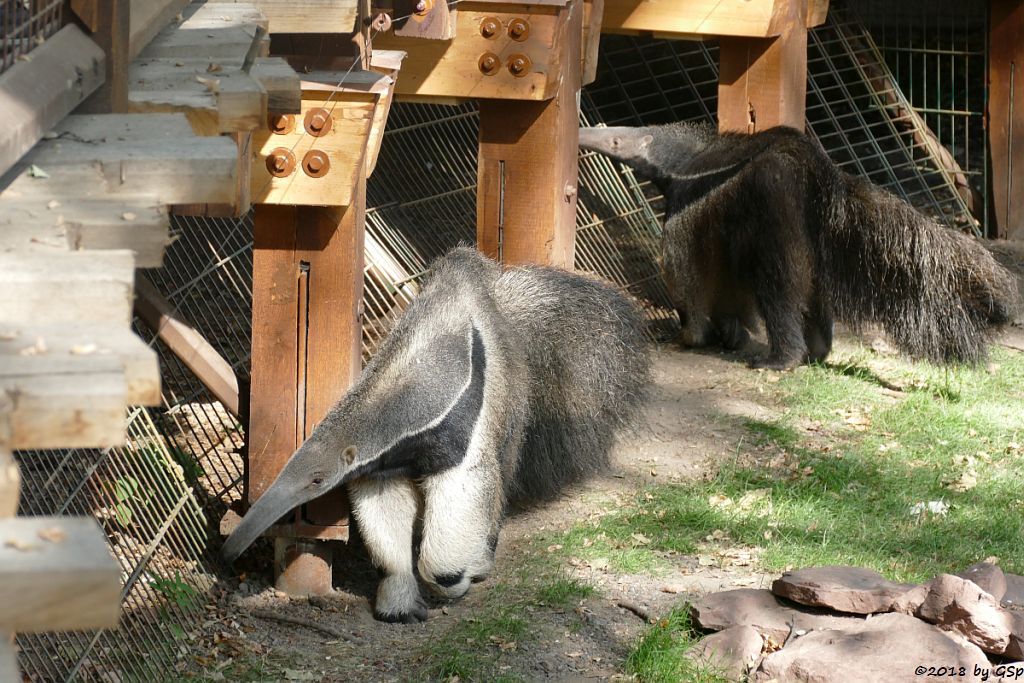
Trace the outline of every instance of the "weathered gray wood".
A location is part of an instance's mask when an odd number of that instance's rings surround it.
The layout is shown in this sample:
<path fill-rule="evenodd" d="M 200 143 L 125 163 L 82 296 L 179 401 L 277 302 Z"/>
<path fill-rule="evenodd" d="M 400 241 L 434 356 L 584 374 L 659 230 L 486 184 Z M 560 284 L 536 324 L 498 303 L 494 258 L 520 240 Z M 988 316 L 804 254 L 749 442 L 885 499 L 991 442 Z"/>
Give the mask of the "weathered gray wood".
<path fill-rule="evenodd" d="M 256 0 L 253 4 L 257 6 L 270 21 L 270 31 L 276 33 L 351 33 L 358 30 L 355 25 L 358 14 L 358 0 Z"/>
<path fill-rule="evenodd" d="M 120 568 L 109 552 L 103 533 L 93 519 L 84 517 L 25 517 L 0 520 L 0 611 L 0 630 L 19 632 L 36 632 L 111 628 L 117 626 L 120 610 Z"/>
<path fill-rule="evenodd" d="M 181 13 L 191 0 L 130 0 L 129 59 L 133 59 L 167 26 Z"/>
<path fill-rule="evenodd" d="M 98 358 L 102 360 L 113 358 L 119 361 L 124 377 L 127 403 L 131 405 L 157 405 L 161 402 L 159 369 L 155 351 L 140 339 L 129 329 L 94 323 L 63 323 L 51 325 L 0 323 L 0 356 L 21 367 L 20 372 L 28 372 L 37 375 L 53 369 L 62 370 L 70 364 L 78 364 L 87 368 Z"/>
<path fill-rule="evenodd" d="M 279 113 L 298 113 L 301 109 L 301 82 L 299 74 L 282 58 L 278 57 L 257 59 L 250 72 L 253 78 L 259 82 L 268 93 L 268 110 Z"/>
<path fill-rule="evenodd" d="M 10 432 L 11 449 L 84 448 L 90 447 L 99 448 L 125 444 L 127 393 L 127 387 L 121 360 L 114 355 L 101 355 L 84 360 L 69 358 L 27 362 L 25 357 L 0 356 L 0 393 L 7 393 L 12 401 L 9 412 Z"/>
<path fill-rule="evenodd" d="M 130 70 L 129 110 L 138 113 L 165 112 L 184 112 L 195 132 L 207 136 L 225 133 L 250 131 L 262 124 L 267 104 L 266 94 L 259 82 L 247 73 L 220 63 L 211 63 L 208 59 L 164 58 L 135 60 Z"/>
<path fill-rule="evenodd" d="M 142 268 L 161 266 L 165 248 L 169 243 L 169 218 L 166 209 L 150 198 L 127 198 L 123 201 L 119 200 L 38 199 L 28 200 L 4 199 L 0 196 L 0 252 L 15 251 L 49 253 L 87 249 L 129 249 L 135 254 L 135 266 Z"/>
<path fill-rule="evenodd" d="M 42 254 L 0 254 L 0 323 L 19 323 L 30 320 L 35 324 L 85 322 L 104 322 L 126 327 L 130 324 L 134 262 L 131 252 L 118 250 Z"/>
<path fill-rule="evenodd" d="M 0 632 L 0 680 L 7 681 L 18 681 L 22 680 L 19 673 L 14 645 L 10 640 L 10 634 Z"/>
<path fill-rule="evenodd" d="M 145 58 L 198 58 L 215 59 L 243 56 L 250 47 L 259 27 L 269 31 L 269 22 L 260 10 L 254 6 L 240 3 L 218 2 L 192 3 L 182 12 L 182 21 L 173 23 L 162 30 L 138 56 Z M 269 56 L 269 34 L 259 40 L 258 55 Z"/>
<path fill-rule="evenodd" d="M 0 518 L 13 517 L 17 511 L 20 493 L 20 475 L 17 463 L 14 460 L 9 448 L 4 444 L 0 442 Z M 3 414 L 0 419 L 6 421 L 10 411 L 9 401 L 0 410 Z"/>
<path fill-rule="evenodd" d="M 4 112 L 5 124 L 0 130 L 0 174 L 4 173 L 20 159 L 54 125 L 68 114 L 104 81 L 104 53 L 76 27 L 69 24 L 32 51 L 28 61 L 20 61 L 0 75 L 0 111 Z"/>
<path fill-rule="evenodd" d="M 116 196 L 155 196 L 158 202 L 166 204 L 191 203 L 231 203 L 236 195 L 237 147 L 229 137 L 201 137 L 194 133 L 185 115 L 180 114 L 137 114 L 86 116 L 69 115 L 56 128 L 59 137 L 41 141 L 0 182 L 5 199 L 66 197 L 93 198 Z"/>

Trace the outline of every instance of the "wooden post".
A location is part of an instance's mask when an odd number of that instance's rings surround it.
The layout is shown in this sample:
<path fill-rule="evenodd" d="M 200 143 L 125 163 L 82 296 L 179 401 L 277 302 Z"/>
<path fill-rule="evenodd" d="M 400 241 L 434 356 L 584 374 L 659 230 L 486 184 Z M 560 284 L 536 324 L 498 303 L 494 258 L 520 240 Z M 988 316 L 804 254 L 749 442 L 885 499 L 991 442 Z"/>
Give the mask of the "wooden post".
<path fill-rule="evenodd" d="M 1024 240 L 1024 182 L 1021 175 L 1024 171 L 1024 0 L 991 0 L 990 7 L 988 122 L 991 165 L 991 192 L 990 219 L 994 221 L 997 237 L 1004 239 Z"/>
<path fill-rule="evenodd" d="M 547 101 L 481 100 L 478 169 L 477 224 L 478 247 L 487 255 L 509 264 L 528 263 L 547 264 L 572 269 L 574 262 L 578 165 L 578 95 L 581 85 L 583 0 L 575 0 L 564 33 L 554 42 L 563 49 L 559 60 L 560 86 L 554 98 Z"/>
<path fill-rule="evenodd" d="M 248 501 L 254 501 L 267 490 L 289 457 L 357 377 L 361 367 L 361 327 L 365 178 L 358 181 L 352 204 L 346 207 L 256 205 L 254 243 L 252 384 L 250 398 Z M 331 559 L 329 549 L 322 543 L 277 536 L 275 572 L 279 589 L 294 594 L 324 593 L 331 590 Z M 310 503 L 296 513 L 295 523 L 319 530 L 319 538 L 347 538 L 347 503 L 339 490 Z"/>
<path fill-rule="evenodd" d="M 91 37 L 106 55 L 106 82 L 77 108 L 76 113 L 126 113 L 128 106 L 128 80 L 130 28 L 130 0 L 83 0 L 79 2 L 72 2 L 72 6 L 85 28 L 92 31 Z"/>
<path fill-rule="evenodd" d="M 718 107 L 719 130 L 752 133 L 784 124 L 804 131 L 807 75 L 807 50 L 806 3 L 790 3 L 796 6 L 804 5 L 786 23 L 781 35 L 771 38 L 757 38 L 721 36 L 720 41 Z"/>

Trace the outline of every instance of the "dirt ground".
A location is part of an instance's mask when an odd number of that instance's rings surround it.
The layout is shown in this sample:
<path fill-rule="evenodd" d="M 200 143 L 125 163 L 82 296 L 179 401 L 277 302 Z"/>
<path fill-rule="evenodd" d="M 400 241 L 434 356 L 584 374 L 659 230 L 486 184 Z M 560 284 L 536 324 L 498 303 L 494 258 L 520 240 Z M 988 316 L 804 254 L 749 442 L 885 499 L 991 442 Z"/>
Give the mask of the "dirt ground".
<path fill-rule="evenodd" d="M 734 453 L 746 433 L 741 420 L 769 418 L 775 410 L 763 396 L 765 384 L 773 380 L 773 373 L 749 370 L 738 356 L 715 352 L 697 353 L 666 345 L 654 352 L 653 386 L 641 423 L 634 433 L 622 434 L 615 449 L 613 471 L 570 491 L 550 505 L 511 516 L 503 529 L 494 576 L 473 588 L 463 600 L 435 606 L 427 623 L 397 626 L 374 621 L 370 605 L 378 576 L 358 543 L 339 549 L 335 561 L 336 596 L 311 602 L 287 597 L 268 586 L 270 576 L 256 568 L 260 562 L 254 558 L 244 582 L 225 582 L 219 612 L 208 624 L 213 641 L 229 640 L 239 656 L 262 656 L 276 662 L 295 661 L 295 671 L 280 663 L 280 669 L 304 681 L 305 672 L 316 672 L 316 681 L 373 681 L 416 680 L 420 656 L 460 619 L 474 618 L 491 586 L 511 577 L 535 536 L 566 529 L 607 507 L 609 501 L 629 497 L 647 485 L 699 478 L 714 470 L 714 463 Z M 657 616 L 692 594 L 740 586 L 761 586 L 767 579 L 751 572 L 742 560 L 728 567 L 702 566 L 695 556 L 666 556 L 671 571 L 656 576 L 619 574 L 606 567 L 567 562 L 566 572 L 598 589 L 571 611 L 537 607 L 526 616 L 531 628 L 556 637 L 523 640 L 501 658 L 509 676 L 527 680 L 607 680 L 620 676 L 623 661 L 645 624 L 641 618 L 616 604 L 626 600 Z M 341 640 L 309 628 L 253 617 L 249 611 L 260 608 L 329 625 L 343 634 Z"/>

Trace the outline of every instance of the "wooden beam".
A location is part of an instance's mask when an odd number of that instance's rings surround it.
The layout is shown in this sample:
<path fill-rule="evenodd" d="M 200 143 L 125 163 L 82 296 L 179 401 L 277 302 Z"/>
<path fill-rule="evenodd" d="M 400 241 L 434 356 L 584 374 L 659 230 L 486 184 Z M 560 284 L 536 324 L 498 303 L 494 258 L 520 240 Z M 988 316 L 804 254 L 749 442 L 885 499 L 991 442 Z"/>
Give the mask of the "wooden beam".
<path fill-rule="evenodd" d="M 601 31 L 605 0 L 586 0 L 584 7 L 583 32 L 582 75 L 581 79 L 582 85 L 588 85 L 596 80 Z"/>
<path fill-rule="evenodd" d="M 1024 3 L 1020 0 L 991 0 L 988 71 L 988 110 L 987 114 L 991 163 L 991 198 L 990 218 L 996 226 L 996 235 L 1003 239 L 1024 240 L 1024 128 Z"/>
<path fill-rule="evenodd" d="M 697 39 L 712 36 L 757 37 L 764 38 L 782 35 L 789 26 L 789 17 L 798 13 L 804 17 L 804 26 L 808 28 L 824 23 L 828 8 L 828 0 L 677 0 L 671 3 L 660 0 L 605 0 L 604 17 L 602 21 L 602 33 L 652 34 L 656 37 Z"/>
<path fill-rule="evenodd" d="M 5 114 L 6 124 L 0 131 L 0 175 L 12 166 L 58 122 L 67 115 L 104 81 L 105 57 L 102 51 L 76 27 L 69 24 L 32 51 L 30 60 L 17 62 L 0 75 L 0 108 Z"/>
<path fill-rule="evenodd" d="M 127 327 L 130 321 L 134 264 L 131 252 L 120 250 L 107 250 L 100 252 L 85 251 L 47 254 L 0 254 L 0 323 L 18 323 L 31 320 L 36 324 L 81 322 L 106 322 Z"/>
<path fill-rule="evenodd" d="M 69 372 L 79 373 L 79 365 L 83 372 L 94 372 L 94 359 L 116 360 L 121 370 L 126 402 L 130 405 L 159 405 L 161 401 L 159 368 L 155 351 L 142 341 L 129 329 L 94 323 L 71 323 L 41 324 L 33 321 L 27 324 L 0 323 L 0 358 L 6 359 L 8 366 L 17 366 L 14 375 L 7 376 L 8 381 L 15 376 L 41 376 L 49 372 L 62 372 L 69 368 Z M 106 362 L 100 364 L 99 372 L 107 372 Z"/>
<path fill-rule="evenodd" d="M 0 632 L 0 680 L 9 681 L 21 681 L 22 679 L 19 672 L 15 647 L 11 639 L 10 634 Z"/>
<path fill-rule="evenodd" d="M 5 607 L 0 612 L 0 630 L 26 633 L 111 628 L 118 626 L 120 610 L 120 568 L 108 551 L 105 537 L 94 519 L 82 517 L 27 517 L 0 520 L 0 602 Z"/>
<path fill-rule="evenodd" d="M 581 81 L 581 57 L 583 2 L 577 0 L 569 6 L 570 13 L 557 40 L 565 48 L 558 77 L 562 84 L 555 98 L 547 102 L 481 100 L 477 209 L 477 238 L 479 248 L 489 256 L 510 264 L 528 263 L 551 264 L 572 270 L 574 264 L 577 184 L 578 178 L 578 119 L 577 96 Z"/>
<path fill-rule="evenodd" d="M 802 16 L 791 22 L 789 28 L 776 38 L 748 38 L 722 37 L 720 41 L 718 107 L 719 130 L 753 133 L 784 124 L 802 130 L 805 126 L 805 115 L 807 72 L 807 33 Z"/>
<path fill-rule="evenodd" d="M 20 495 L 20 474 L 18 466 L 4 440 L 0 442 L 0 518 L 12 517 L 17 513 Z M 0 409 L 0 421 L 7 421 L 9 417 L 10 405 L 2 405 Z M 7 404 L 7 399 L 2 402 Z"/>
<path fill-rule="evenodd" d="M 127 48 L 129 55 L 129 61 L 135 59 L 148 45 L 153 39 L 175 20 L 175 19 L 192 0 L 123 0 L 130 3 L 130 28 Z"/>
<path fill-rule="evenodd" d="M 396 93 L 402 97 L 457 99 L 480 98 L 533 100 L 538 101 L 552 99 L 559 88 L 559 66 L 569 46 L 564 40 L 569 13 L 564 6 L 538 4 L 492 4 L 477 2 L 459 4 L 456 37 L 449 41 L 414 39 L 385 34 L 376 35 L 373 48 L 404 51 L 409 55 L 399 73 Z M 525 40 L 516 40 L 509 35 L 508 28 L 515 21 L 525 22 L 528 30 Z M 508 68 L 511 61 L 520 55 L 527 58 L 521 75 L 517 76 Z M 495 57 L 494 69 L 489 75 L 482 70 L 481 61 L 486 53 Z M 489 38 L 480 33 L 487 20 L 493 20 L 496 30 Z M 573 20 L 582 33 L 582 21 Z"/>
<path fill-rule="evenodd" d="M 47 253 L 80 250 L 130 249 L 134 255 L 136 268 L 158 267 L 162 264 L 165 247 L 170 243 L 168 215 L 164 207 L 151 199 L 131 198 L 124 200 L 74 200 L 63 202 L 53 199 L 14 199 L 0 198 L 0 253 L 14 251 Z"/>
<path fill-rule="evenodd" d="M 239 392 L 237 378 L 231 366 L 206 340 L 201 333 L 180 317 L 175 308 L 167 301 L 144 275 L 138 274 L 136 278 L 135 312 L 159 337 L 168 347 L 196 376 L 225 408 L 235 416 L 239 416 Z"/>
<path fill-rule="evenodd" d="M 0 180 L 0 187 L 8 185 L 2 196 L 6 198 L 40 198 L 60 200 L 65 197 L 84 198 L 109 198 L 113 196 L 148 196 L 166 204 L 193 202 L 230 203 L 236 199 L 237 147 L 233 141 L 224 137 L 200 137 L 195 135 L 184 114 L 128 114 L 112 116 L 68 116 L 55 127 L 57 138 L 42 140 L 25 156 L 20 164 Z"/>
<path fill-rule="evenodd" d="M 129 53 L 130 21 L 130 0 L 94 0 L 96 30 L 90 35 L 105 55 L 105 76 L 104 83 L 78 107 L 78 113 L 124 113 L 127 109 L 128 79 L 128 66 L 132 57 Z"/>
<path fill-rule="evenodd" d="M 138 55 L 142 58 L 188 58 L 212 60 L 239 57 L 246 53 L 254 40 L 258 41 L 257 54 L 265 57 L 269 55 L 269 36 L 257 38 L 257 28 L 269 29 L 269 20 L 255 5 L 229 2 L 203 2 L 190 4 L 182 10 L 181 20 L 164 28 Z"/>
<path fill-rule="evenodd" d="M 352 33 L 356 30 L 355 25 L 358 14 L 359 0 L 256 0 L 254 3 L 269 21 L 269 25 L 271 33 Z"/>

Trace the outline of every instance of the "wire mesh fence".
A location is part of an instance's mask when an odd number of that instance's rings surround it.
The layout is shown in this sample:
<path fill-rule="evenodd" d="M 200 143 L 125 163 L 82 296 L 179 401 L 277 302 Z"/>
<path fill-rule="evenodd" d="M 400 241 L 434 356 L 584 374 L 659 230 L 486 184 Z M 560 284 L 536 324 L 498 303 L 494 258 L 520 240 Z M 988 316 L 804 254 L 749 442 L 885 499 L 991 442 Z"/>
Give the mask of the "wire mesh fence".
<path fill-rule="evenodd" d="M 244 470 L 242 425 L 148 329 L 136 320 L 136 331 L 156 348 L 163 373 L 163 406 L 132 411 L 128 448 L 18 454 L 25 478 L 22 514 L 92 514 L 101 522 L 124 573 L 124 619 L 118 631 L 18 636 L 24 671 L 31 681 L 173 681 L 190 659 L 188 635 L 203 615 L 205 594 L 217 576 L 217 523 L 229 504 L 239 497 Z M 867 29 L 856 13 L 859 1 L 834 4 L 828 22 L 809 37 L 807 130 L 844 170 L 867 177 L 953 225 L 974 226 L 966 195 L 924 129 L 949 150 L 975 190 L 985 189 L 973 127 L 977 116 L 945 112 L 976 104 L 940 103 L 915 118 L 906 102 L 918 103 L 919 71 L 890 62 L 892 52 L 930 45 L 930 31 L 895 37 Z M 365 247 L 363 356 L 368 359 L 416 293 L 431 261 L 454 245 L 475 242 L 477 110 L 473 103 L 451 106 L 397 103 L 392 110 L 375 174 L 369 181 Z M 652 338 L 667 339 L 677 332 L 677 323 L 657 269 L 662 203 L 654 187 L 635 178 L 631 170 L 592 153 L 580 157 L 576 267 L 606 277 L 638 298 L 646 310 Z M 164 267 L 145 274 L 232 366 L 244 388 L 249 376 L 252 285 L 252 221 L 250 216 L 235 219 L 176 218 Z M 690 42 L 603 36 L 597 80 L 581 95 L 582 124 L 640 125 L 682 120 L 715 123 L 718 49 L 716 41 Z M 958 55 L 976 68 L 977 54 Z"/>
<path fill-rule="evenodd" d="M 16 62 L 27 57 L 29 52 L 58 30 L 62 25 L 65 0 L 0 0 L 0 73 L 5 71 Z"/>

